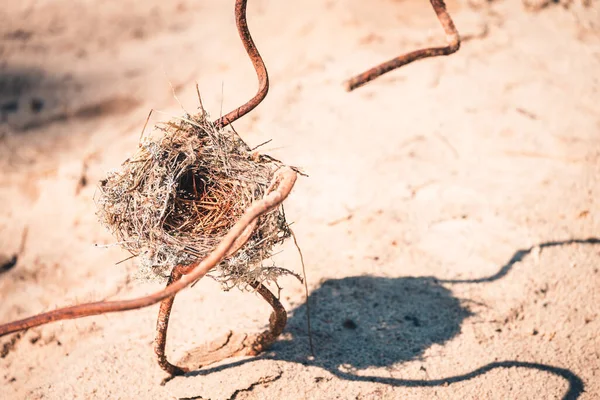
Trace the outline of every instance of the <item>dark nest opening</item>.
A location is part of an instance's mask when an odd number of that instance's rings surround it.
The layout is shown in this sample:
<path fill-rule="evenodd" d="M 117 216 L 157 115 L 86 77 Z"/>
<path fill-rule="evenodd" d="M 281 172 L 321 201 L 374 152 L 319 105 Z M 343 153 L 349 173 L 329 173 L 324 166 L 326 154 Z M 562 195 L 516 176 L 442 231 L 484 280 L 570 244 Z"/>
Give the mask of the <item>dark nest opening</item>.
<path fill-rule="evenodd" d="M 204 112 L 195 116 L 188 115 L 157 126 L 153 134 L 143 139 L 137 152 L 122 164 L 119 170 L 110 172 L 107 178 L 100 182 L 100 190 L 96 200 L 100 219 L 118 239 L 118 244 L 140 258 L 140 278 L 167 278 L 175 265 L 186 265 L 203 258 L 211 252 L 252 202 L 263 197 L 276 170 L 283 165 L 278 161 L 252 152 L 235 132 L 216 128 Z M 243 289 L 251 282 L 275 281 L 282 274 L 298 275 L 285 269 L 262 264 L 272 255 L 273 247 L 282 242 L 290 235 L 283 208 L 279 207 L 259 218 L 249 240 L 236 252 L 227 256 L 210 274 L 228 289 L 236 286 Z"/>

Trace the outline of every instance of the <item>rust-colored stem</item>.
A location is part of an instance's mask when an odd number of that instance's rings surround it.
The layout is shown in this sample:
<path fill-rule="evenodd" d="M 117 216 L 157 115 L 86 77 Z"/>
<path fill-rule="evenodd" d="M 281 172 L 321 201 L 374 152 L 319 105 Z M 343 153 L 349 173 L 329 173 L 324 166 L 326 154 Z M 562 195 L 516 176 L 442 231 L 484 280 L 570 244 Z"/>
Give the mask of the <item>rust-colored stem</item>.
<path fill-rule="evenodd" d="M 449 55 L 456 52 L 460 47 L 460 37 L 452 20 L 446 9 L 445 4 L 443 0 L 430 0 L 432 6 L 446 34 L 448 45 L 444 47 L 437 47 L 417 50 L 397 57 L 372 68 L 346 81 L 346 87 L 347 91 L 351 91 L 369 82 L 386 73 L 418 60 L 430 57 Z"/>
<path fill-rule="evenodd" d="M 191 271 L 180 279 L 158 292 L 136 299 L 106 302 L 102 301 L 63 308 L 40 314 L 21 320 L 8 323 L 0 326 L 0 336 L 56 321 L 73 319 L 100 314 L 138 309 L 152 305 L 173 296 L 205 275 L 227 255 L 229 251 L 235 244 L 236 240 L 255 219 L 277 207 L 289 195 L 297 177 L 296 172 L 288 167 L 282 167 L 276 172 L 272 183 L 263 199 L 254 202 L 231 229 L 215 249 L 204 259 L 187 266 Z"/>
<path fill-rule="evenodd" d="M 181 375 L 188 371 L 187 369 L 176 366 L 168 362 L 165 352 L 168 326 L 171 310 L 175 299 L 175 295 L 165 299 L 161 302 L 157 321 L 156 334 L 154 349 L 157 356 L 159 366 L 168 373 L 173 376 L 177 375 Z M 183 275 L 178 267 L 175 267 L 172 272 L 167 285 L 167 287 L 180 280 Z"/>
<path fill-rule="evenodd" d="M 236 0 L 235 9 L 236 23 L 240 37 L 247 53 L 256 71 L 259 83 L 259 88 L 257 94 L 246 103 L 218 119 L 215 123 L 217 128 L 221 128 L 231 123 L 245 115 L 255 108 L 266 96 L 269 88 L 268 75 L 265 65 L 253 41 L 248 28 L 246 20 L 246 8 L 247 0 Z"/>
<path fill-rule="evenodd" d="M 269 289 L 259 282 L 256 281 L 250 284 L 271 306 L 274 310 L 269 319 L 269 328 L 263 332 L 256 338 L 255 342 L 251 344 L 251 348 L 247 355 L 256 355 L 264 351 L 272 345 L 283 331 L 287 322 L 287 314 L 285 309 L 277 298 Z"/>
<path fill-rule="evenodd" d="M 256 281 L 249 283 L 271 306 L 274 310 L 269 319 L 269 328 L 262 333 L 240 351 L 236 353 L 230 354 L 230 356 L 238 356 L 257 355 L 264 351 L 272 345 L 283 331 L 287 322 L 287 314 L 284 308 L 280 302 L 267 287 Z M 187 368 L 177 366 L 170 363 L 167 359 L 165 353 L 167 335 L 169 319 L 174 300 L 174 296 L 162 301 L 159 312 L 157 324 L 157 332 L 155 342 L 155 352 L 157 356 L 159 365 L 164 371 L 173 376 L 181 375 L 189 371 Z M 175 268 L 172 273 L 167 285 L 170 285 L 182 278 L 181 269 Z"/>

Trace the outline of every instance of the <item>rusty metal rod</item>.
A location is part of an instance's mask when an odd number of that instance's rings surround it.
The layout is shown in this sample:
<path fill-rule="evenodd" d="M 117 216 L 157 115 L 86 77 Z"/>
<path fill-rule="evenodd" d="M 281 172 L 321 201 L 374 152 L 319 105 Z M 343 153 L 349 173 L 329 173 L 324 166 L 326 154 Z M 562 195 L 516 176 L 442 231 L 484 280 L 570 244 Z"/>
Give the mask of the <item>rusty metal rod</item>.
<path fill-rule="evenodd" d="M 381 76 L 391 71 L 418 60 L 430 57 L 449 55 L 456 52 L 460 47 L 460 36 L 450 16 L 447 11 L 443 0 L 430 0 L 432 6 L 446 34 L 448 45 L 443 47 L 436 47 L 417 50 L 397 57 L 374 67 L 366 71 L 347 80 L 345 84 L 347 91 L 352 91 Z"/>
<path fill-rule="evenodd" d="M 266 67 L 253 41 L 248 28 L 246 20 L 246 8 L 247 0 L 236 0 L 235 9 L 236 23 L 240 37 L 243 43 L 245 49 L 255 69 L 259 82 L 259 86 L 257 94 L 247 102 L 239 107 L 231 111 L 214 122 L 217 128 L 221 128 L 235 121 L 250 112 L 266 97 L 269 87 L 268 75 Z"/>

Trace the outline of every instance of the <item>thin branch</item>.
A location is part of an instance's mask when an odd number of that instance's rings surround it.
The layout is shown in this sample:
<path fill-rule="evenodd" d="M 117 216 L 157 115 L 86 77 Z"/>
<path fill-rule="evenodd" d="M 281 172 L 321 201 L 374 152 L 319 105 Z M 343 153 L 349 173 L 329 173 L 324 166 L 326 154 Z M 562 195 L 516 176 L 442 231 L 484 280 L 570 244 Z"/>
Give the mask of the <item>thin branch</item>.
<path fill-rule="evenodd" d="M 449 55 L 456 52 L 460 47 L 460 37 L 452 20 L 446 9 L 445 4 L 443 0 L 430 0 L 432 7 L 436 13 L 437 17 L 445 32 L 448 45 L 444 47 L 437 47 L 417 50 L 397 57 L 372 68 L 347 80 L 345 84 L 347 91 L 351 91 L 369 82 L 386 73 L 418 60 L 430 57 Z"/>

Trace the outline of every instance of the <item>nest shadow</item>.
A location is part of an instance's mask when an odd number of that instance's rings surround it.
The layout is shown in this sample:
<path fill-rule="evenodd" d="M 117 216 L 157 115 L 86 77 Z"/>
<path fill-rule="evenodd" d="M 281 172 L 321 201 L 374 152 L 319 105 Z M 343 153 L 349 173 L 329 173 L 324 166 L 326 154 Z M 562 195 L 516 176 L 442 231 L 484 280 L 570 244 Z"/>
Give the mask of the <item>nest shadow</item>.
<path fill-rule="evenodd" d="M 568 381 L 568 390 L 562 395 L 563 400 L 577 400 L 584 391 L 584 381 L 571 370 L 540 363 L 511 360 L 491 362 L 467 373 L 436 379 L 401 379 L 384 376 L 357 374 L 359 370 L 371 367 L 384 367 L 419 359 L 429 347 L 435 344 L 442 345 L 460 334 L 462 322 L 472 314 L 437 279 L 430 277 L 415 277 L 389 278 L 365 276 L 325 280 L 320 287 L 310 294 L 309 301 L 316 358 L 310 360 L 305 304 L 292 311 L 288 322 L 287 337 L 275 343 L 270 351 L 255 358 L 240 360 L 187 373 L 188 377 L 206 375 L 260 359 L 294 362 L 307 366 L 320 367 L 343 380 L 372 382 L 401 387 L 443 387 L 450 384 L 474 379 L 498 368 L 510 368 L 531 369 L 551 374 Z"/>
<path fill-rule="evenodd" d="M 517 263 L 525 258 L 536 248 L 542 249 L 574 245 L 600 245 L 599 237 L 544 242 L 536 246 L 518 249 L 496 273 L 486 277 L 470 279 L 439 279 L 432 277 L 414 277 L 392 278 L 360 276 L 326 280 L 310 296 L 308 301 L 313 325 L 312 329 L 317 357 L 313 361 L 307 358 L 309 350 L 305 303 L 292 311 L 286 330 L 288 336 L 274 344 L 271 350 L 257 358 L 295 362 L 309 366 L 317 366 L 344 380 L 373 382 L 402 387 L 436 387 L 473 379 L 499 368 L 517 368 L 541 371 L 564 379 L 569 386 L 561 398 L 565 400 L 578 399 L 585 390 L 584 381 L 570 369 L 540 363 L 509 360 L 491 362 L 464 374 L 429 380 L 401 379 L 380 376 L 358 375 L 355 371 L 371 367 L 384 367 L 418 359 L 434 344 L 442 345 L 460 334 L 462 322 L 472 314 L 442 285 L 463 284 L 488 284 L 505 278 Z M 191 372 L 187 376 L 205 375 L 250 362 L 256 359 L 245 359 Z"/>
<path fill-rule="evenodd" d="M 432 278 L 424 277 L 391 278 L 368 276 L 355 276 L 324 281 L 309 297 L 312 331 L 316 356 L 315 360 L 309 360 L 309 346 L 306 319 L 307 306 L 303 304 L 290 312 L 285 335 L 259 358 L 297 362 L 302 364 L 318 366 L 335 373 L 340 370 L 353 371 L 374 367 L 386 367 L 420 358 L 428 348 L 435 344 L 442 345 L 460 333 L 462 322 L 471 314 L 451 292 Z M 252 361 L 248 359 L 192 372 L 187 376 L 202 375 Z"/>
<path fill-rule="evenodd" d="M 341 367 L 358 370 L 370 367 L 383 367 L 417 359 L 433 344 L 442 345 L 460 333 L 461 322 L 471 314 L 450 292 L 431 278 L 412 277 L 392 278 L 364 276 L 325 280 L 320 287 L 312 293 L 309 299 L 311 310 L 313 336 L 318 363 L 325 369 L 336 370 Z M 306 328 L 306 304 L 292 311 L 287 331 L 297 340 L 293 347 L 281 341 L 272 348 L 278 358 L 292 359 L 306 354 L 297 354 L 308 348 Z"/>

